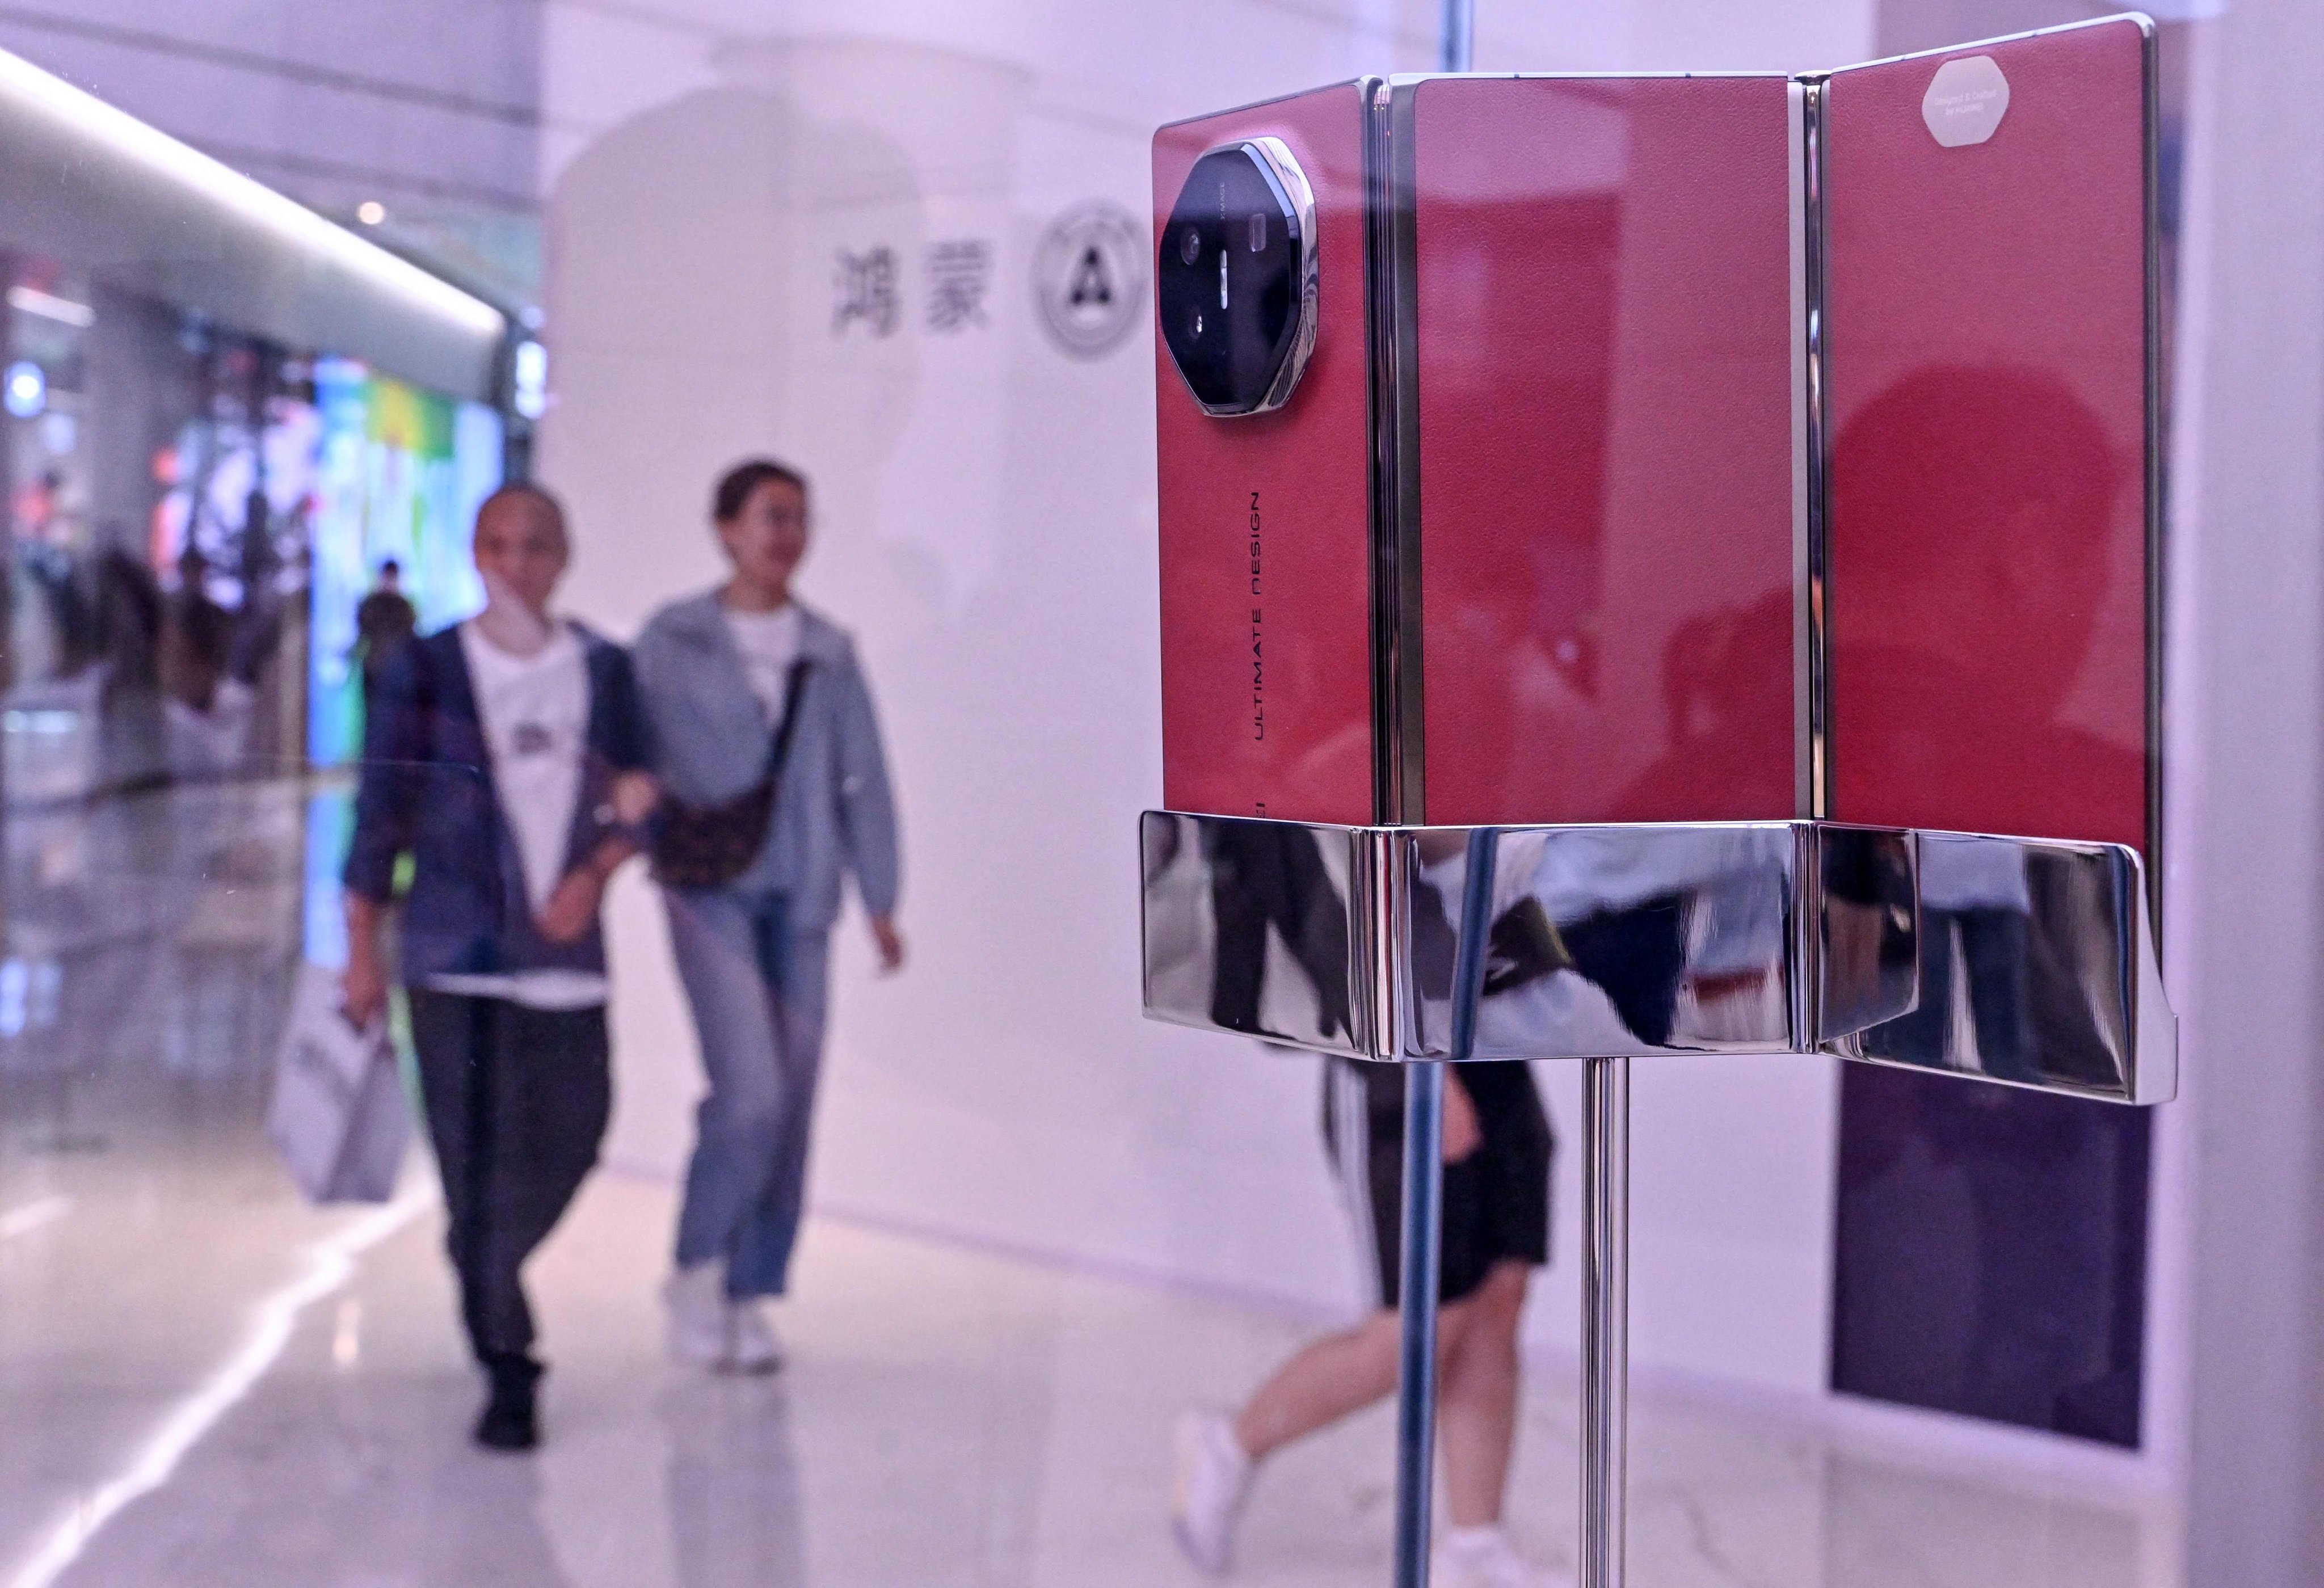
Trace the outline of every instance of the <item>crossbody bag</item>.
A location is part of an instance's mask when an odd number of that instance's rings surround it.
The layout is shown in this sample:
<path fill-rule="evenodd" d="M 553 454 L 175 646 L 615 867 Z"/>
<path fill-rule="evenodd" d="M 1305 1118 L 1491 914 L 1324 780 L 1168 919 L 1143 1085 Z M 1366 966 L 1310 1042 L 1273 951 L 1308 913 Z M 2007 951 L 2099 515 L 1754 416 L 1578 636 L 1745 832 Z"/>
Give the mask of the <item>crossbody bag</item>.
<path fill-rule="evenodd" d="M 693 805 L 665 796 L 657 813 L 651 851 L 654 876 L 665 887 L 702 890 L 727 885 L 747 871 L 763 848 L 771 823 L 781 779 L 797 725 L 802 690 L 812 664 L 807 658 L 795 660 L 788 669 L 781 719 L 775 729 L 760 778 L 742 792 L 715 804 Z"/>

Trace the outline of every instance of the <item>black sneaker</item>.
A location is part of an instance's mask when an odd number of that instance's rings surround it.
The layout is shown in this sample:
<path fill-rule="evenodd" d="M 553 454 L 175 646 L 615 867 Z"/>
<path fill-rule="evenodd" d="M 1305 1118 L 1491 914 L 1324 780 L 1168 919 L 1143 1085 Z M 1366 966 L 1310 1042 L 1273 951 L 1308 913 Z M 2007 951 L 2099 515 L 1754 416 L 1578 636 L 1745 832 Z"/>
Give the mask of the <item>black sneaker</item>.
<path fill-rule="evenodd" d="M 472 1434 L 475 1443 L 487 1449 L 513 1452 L 530 1450 L 539 1445 L 535 1387 L 544 1369 L 530 1358 L 521 1356 L 485 1363 L 491 1387 L 488 1399 Z"/>

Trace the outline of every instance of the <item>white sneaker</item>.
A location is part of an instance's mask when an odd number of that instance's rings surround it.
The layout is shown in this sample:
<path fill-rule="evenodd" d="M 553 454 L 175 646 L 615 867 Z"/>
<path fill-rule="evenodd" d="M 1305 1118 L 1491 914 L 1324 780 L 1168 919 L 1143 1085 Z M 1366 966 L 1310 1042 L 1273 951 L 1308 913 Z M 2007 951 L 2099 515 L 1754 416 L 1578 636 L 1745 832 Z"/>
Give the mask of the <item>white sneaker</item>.
<path fill-rule="evenodd" d="M 1533 1565 L 1518 1554 L 1500 1526 L 1492 1525 L 1472 1528 L 1445 1528 L 1432 1556 L 1431 1588 L 1574 1588 L 1575 1578 L 1567 1574 Z"/>
<path fill-rule="evenodd" d="M 1182 1550 L 1197 1569 L 1212 1576 L 1224 1573 L 1230 1561 L 1232 1531 L 1250 1487 L 1255 1465 L 1235 1438 L 1231 1419 L 1217 1411 L 1187 1411 L 1176 1426 L 1176 1480 L 1172 1529 Z"/>
<path fill-rule="evenodd" d="M 773 1372 L 782 1365 L 783 1358 L 779 1344 L 761 1303 L 752 1298 L 725 1301 L 730 1353 L 724 1365 L 728 1371 L 751 1374 Z"/>
<path fill-rule="evenodd" d="M 733 1347 L 722 1264 L 707 1261 L 675 1270 L 663 1287 L 662 1296 L 668 1313 L 669 1353 L 674 1361 L 691 1365 L 722 1369 L 733 1360 Z"/>

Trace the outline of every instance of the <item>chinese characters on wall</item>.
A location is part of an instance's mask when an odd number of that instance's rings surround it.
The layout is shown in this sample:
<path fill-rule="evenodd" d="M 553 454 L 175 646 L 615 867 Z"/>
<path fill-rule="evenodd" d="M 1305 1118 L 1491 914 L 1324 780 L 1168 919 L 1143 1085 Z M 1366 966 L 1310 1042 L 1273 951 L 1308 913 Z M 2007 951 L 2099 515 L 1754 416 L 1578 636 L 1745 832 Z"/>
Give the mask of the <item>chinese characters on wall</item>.
<path fill-rule="evenodd" d="M 874 337 L 887 337 L 897 329 L 899 319 L 895 250 L 882 244 L 858 254 L 843 248 L 837 252 L 835 276 L 835 297 L 833 324 L 834 336 L 845 336 L 852 327 L 861 325 Z"/>
<path fill-rule="evenodd" d="M 1058 214 L 1044 230 L 1029 258 L 1033 303 L 1040 324 L 1057 350 L 1078 358 L 1102 358 L 1148 322 L 1146 303 L 1150 247 L 1145 223 L 1118 204 L 1097 199 L 1076 205 Z M 929 336 L 955 337 L 981 332 L 992 327 L 1000 246 L 988 237 L 955 236 L 933 239 L 914 253 L 881 240 L 837 248 L 834 256 L 831 336 L 875 341 L 891 337 L 909 326 Z"/>
<path fill-rule="evenodd" d="M 927 245 L 918 258 L 918 295 L 920 325 L 930 335 L 958 335 L 991 325 L 989 303 L 996 250 L 991 241 L 980 238 L 941 239 Z M 835 255 L 832 334 L 842 338 L 854 333 L 881 339 L 892 336 L 905 324 L 902 271 L 897 248 L 879 243 L 860 251 L 841 247 Z"/>

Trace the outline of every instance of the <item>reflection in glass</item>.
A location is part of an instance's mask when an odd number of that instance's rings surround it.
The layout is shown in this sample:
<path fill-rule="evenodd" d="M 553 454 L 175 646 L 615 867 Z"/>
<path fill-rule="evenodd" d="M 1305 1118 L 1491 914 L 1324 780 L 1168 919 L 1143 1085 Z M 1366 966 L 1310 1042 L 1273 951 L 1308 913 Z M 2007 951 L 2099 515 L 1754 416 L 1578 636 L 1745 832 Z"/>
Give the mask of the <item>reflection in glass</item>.
<path fill-rule="evenodd" d="M 1144 1002 L 1148 1017 L 1362 1057 L 1521 1059 L 1674 1052 L 1791 1052 L 1849 1040 L 1913 1008 L 1915 915 L 1913 836 L 1890 830 L 1784 822 L 1491 828 L 1356 828 L 1148 811 L 1142 819 Z M 1803 909 L 1801 877 L 1821 879 Z"/>
<path fill-rule="evenodd" d="M 1831 1382 L 1836 1390 L 2135 1447 L 2139 1440 L 2150 1114 L 2148 1111 L 1862 1066 L 1843 1068 Z"/>
<path fill-rule="evenodd" d="M 1347 830 L 1228 818 L 1200 818 L 1149 812 L 1144 822 L 1147 1006 L 1160 1018 L 1309 1047 L 1354 1052 L 1359 1040 L 1351 1004 L 1359 983 L 1351 963 L 1347 877 L 1351 869 Z"/>
<path fill-rule="evenodd" d="M 1268 960 L 1268 929 L 1301 972 L 1316 1000 L 1314 1028 L 1326 1036 L 1349 1032 L 1345 970 L 1347 951 L 1343 898 L 1331 882 L 1313 835 L 1278 823 L 1216 824 L 1203 831 L 1211 866 L 1218 937 L 1218 976 L 1213 989 L 1212 1019 L 1225 1029 L 1268 1034 L 1262 1017 Z"/>
<path fill-rule="evenodd" d="M 1917 1002 L 1907 1016 L 1871 1026 L 1846 1040 L 1847 1055 L 2123 1101 L 2160 1101 L 2174 1090 L 2175 1057 L 2156 1025 L 2169 1018 L 2153 979 L 2142 872 L 2119 847 L 1926 833 L 1920 836 L 1923 919 Z"/>
<path fill-rule="evenodd" d="M 2012 1080 L 2030 1080 L 2026 960 L 2029 904 L 2024 853 L 2013 845 L 1933 841 L 1923 843 L 1922 857 L 1923 948 L 1920 1007 L 1890 1028 L 1900 1048 L 1958 1056 L 1960 1068 Z"/>
<path fill-rule="evenodd" d="M 695 1375 L 671 1381 L 656 1406 L 670 1446 L 666 1480 L 678 1588 L 723 1588 L 745 1583 L 758 1588 L 802 1588 L 808 1583 L 800 1468 L 785 1389 L 769 1380 L 724 1380 Z"/>
<path fill-rule="evenodd" d="M 1717 952 L 1716 977 L 1766 970 L 1783 957 L 1783 876 L 1789 836 L 1778 828 L 1739 840 L 1726 834 L 1674 835 L 1643 846 L 1626 839 L 1624 828 L 1554 835 L 1505 833 L 1499 841 L 1516 851 L 1495 867 L 1491 921 L 1479 1016 L 1481 1051 L 1504 1052 L 1547 1022 L 1586 1030 L 1592 1023 L 1605 1026 L 1600 1044 L 1609 1053 L 1670 1046 L 1691 946 Z M 1754 941 L 1750 928 L 1755 915 L 1772 928 Z M 1737 950 L 1759 956 L 1748 965 L 1736 962 Z M 1753 859 L 1775 862 L 1773 872 L 1748 863 Z"/>

